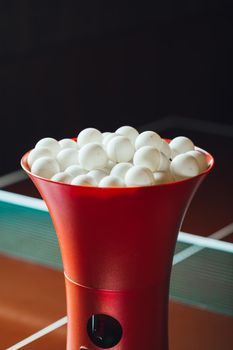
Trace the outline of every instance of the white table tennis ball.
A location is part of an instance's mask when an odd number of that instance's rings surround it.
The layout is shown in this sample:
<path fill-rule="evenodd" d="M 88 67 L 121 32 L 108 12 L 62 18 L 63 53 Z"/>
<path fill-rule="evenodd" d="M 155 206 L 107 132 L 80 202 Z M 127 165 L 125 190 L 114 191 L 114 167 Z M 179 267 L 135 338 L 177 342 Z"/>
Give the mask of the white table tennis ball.
<path fill-rule="evenodd" d="M 134 128 L 130 126 L 123 126 L 119 128 L 114 132 L 118 135 L 126 137 L 130 140 L 133 145 L 135 144 L 135 141 L 139 134 L 139 132 Z"/>
<path fill-rule="evenodd" d="M 80 148 L 87 144 L 92 143 L 102 143 L 102 135 L 100 131 L 98 129 L 94 128 L 87 128 L 83 130 L 78 134 L 77 141 L 78 147 Z"/>
<path fill-rule="evenodd" d="M 109 160 L 108 159 L 107 167 L 109 170 L 113 170 L 112 169 L 117 163 L 115 161 Z"/>
<path fill-rule="evenodd" d="M 140 166 L 134 165 L 136 166 L 132 166 L 127 172 L 125 176 L 125 184 L 128 186 L 147 186 L 154 185 L 154 178 L 153 174 L 148 168 Z"/>
<path fill-rule="evenodd" d="M 172 150 L 171 151 L 170 159 L 173 160 L 176 156 L 180 154 L 181 153 L 176 152 L 178 151 Z"/>
<path fill-rule="evenodd" d="M 50 179 L 53 181 L 60 182 L 68 184 L 70 184 L 73 178 L 71 175 L 65 172 L 60 172 L 56 174 Z"/>
<path fill-rule="evenodd" d="M 94 169 L 96 170 L 91 170 L 91 171 L 87 173 L 87 175 L 93 177 L 95 181 L 96 185 L 98 185 L 101 180 L 109 174 L 103 170 L 99 169 Z"/>
<path fill-rule="evenodd" d="M 61 149 L 61 147 L 57 140 L 53 138 L 47 137 L 46 137 L 37 142 L 37 145 L 36 143 L 35 148 L 45 147 L 50 149 L 54 156 L 56 156 Z"/>
<path fill-rule="evenodd" d="M 167 158 L 170 158 L 171 156 L 171 149 L 169 145 L 165 140 L 161 139 L 161 142 L 159 147 L 159 151 L 165 154 Z"/>
<path fill-rule="evenodd" d="M 40 148 L 35 148 L 30 151 L 29 156 L 28 154 L 27 162 L 30 168 L 31 168 L 33 163 L 39 158 L 47 156 L 49 157 L 53 157 L 53 153 L 52 152 L 49 148 L 45 147 L 38 147 Z"/>
<path fill-rule="evenodd" d="M 80 175 L 74 178 L 71 182 L 72 185 L 89 186 L 96 186 L 97 184 L 94 178 L 93 177 L 86 174 L 82 175 Z"/>
<path fill-rule="evenodd" d="M 102 144 L 105 148 L 106 148 L 108 144 L 110 141 L 111 140 L 118 135 L 115 134 L 117 133 L 108 133 L 107 135 L 103 137 Z"/>
<path fill-rule="evenodd" d="M 174 158 L 179 154 L 185 153 L 189 151 L 194 150 L 194 145 L 192 141 L 188 138 L 183 136 L 179 136 L 179 137 L 174 138 L 170 143 L 169 145 L 171 149 L 172 153 L 172 158 Z"/>
<path fill-rule="evenodd" d="M 32 164 L 31 172 L 36 175 L 49 179 L 57 173 L 60 172 L 60 168 L 58 162 L 52 157 L 42 157 L 38 159 Z"/>
<path fill-rule="evenodd" d="M 70 148 L 67 148 L 63 149 L 58 153 L 56 158 L 59 164 L 62 171 L 63 171 L 68 167 L 75 164 L 78 165 L 79 163 L 79 151 L 76 149 Z"/>
<path fill-rule="evenodd" d="M 72 148 L 77 149 L 77 142 L 74 141 L 74 140 L 66 138 L 63 139 L 58 142 L 62 149 L 68 148 Z"/>
<path fill-rule="evenodd" d="M 109 175 L 112 169 L 117 163 L 111 160 L 108 160 L 107 164 L 105 168 L 103 170 L 107 172 L 108 174 Z"/>
<path fill-rule="evenodd" d="M 163 184 L 173 182 L 173 179 L 171 175 L 170 171 L 161 171 L 157 172 L 154 172 L 153 174 L 155 182 L 155 185 Z"/>
<path fill-rule="evenodd" d="M 135 152 L 133 160 L 134 165 L 142 166 L 147 168 L 151 170 L 153 172 L 157 171 L 159 169 L 160 161 L 160 152 L 155 148 L 151 146 L 145 146 L 140 148 Z"/>
<path fill-rule="evenodd" d="M 205 171 L 208 167 L 209 166 L 208 163 L 207 159 L 204 153 L 200 151 L 196 150 L 192 150 L 194 151 L 190 151 L 186 153 L 189 154 L 193 156 L 197 161 L 199 166 L 200 172 L 201 172 Z"/>
<path fill-rule="evenodd" d="M 177 155 L 173 160 L 172 160 L 170 168 L 171 169 L 171 173 L 174 179 L 177 181 L 185 179 L 190 178 L 199 174 L 200 173 L 199 166 L 197 161 L 193 156 L 186 153 L 185 153 Z"/>
<path fill-rule="evenodd" d="M 102 135 L 102 140 L 107 136 L 110 134 L 112 134 L 112 132 L 103 132 Z"/>
<path fill-rule="evenodd" d="M 88 170 L 101 169 L 105 168 L 108 162 L 107 154 L 101 145 L 96 143 L 89 143 L 82 147 L 79 152 L 79 160 L 80 164 L 84 169 Z"/>
<path fill-rule="evenodd" d="M 121 178 L 124 182 L 125 175 L 128 170 L 133 166 L 131 163 L 125 162 L 121 162 L 123 163 L 119 163 L 114 166 L 111 171 L 110 175 L 115 176 Z"/>
<path fill-rule="evenodd" d="M 112 139 L 111 139 L 107 145 L 107 148 L 106 148 L 108 156 L 112 161 L 119 162 L 126 162 L 130 161 L 133 157 L 134 153 L 134 147 L 128 138 L 121 136 L 117 136 Z"/>
<path fill-rule="evenodd" d="M 135 141 L 135 149 L 137 150 L 142 147 L 147 146 L 151 146 L 156 148 L 159 149 L 161 141 L 161 138 L 156 132 L 152 131 L 145 131 L 138 135 L 138 136 Z"/>
<path fill-rule="evenodd" d="M 112 175 L 109 175 L 105 177 L 99 182 L 99 187 L 124 187 L 125 185 L 123 181 L 121 181 L 123 180 L 117 177 Z"/>
<path fill-rule="evenodd" d="M 79 175 L 82 175 L 87 173 L 87 171 L 83 169 L 80 165 L 72 165 L 70 166 L 65 169 L 65 173 L 67 173 L 74 178 L 75 177 Z"/>
<path fill-rule="evenodd" d="M 160 159 L 159 166 L 157 170 L 160 171 L 166 171 L 170 169 L 170 161 L 163 152 L 160 152 Z"/>

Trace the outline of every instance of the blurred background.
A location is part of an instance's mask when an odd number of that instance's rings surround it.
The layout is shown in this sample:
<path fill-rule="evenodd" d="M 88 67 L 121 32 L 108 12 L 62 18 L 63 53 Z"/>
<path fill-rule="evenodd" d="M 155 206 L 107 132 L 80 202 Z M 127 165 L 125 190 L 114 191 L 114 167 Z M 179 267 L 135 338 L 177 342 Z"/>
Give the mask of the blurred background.
<path fill-rule="evenodd" d="M 112 131 L 121 125 L 130 124 L 137 127 L 173 115 L 188 118 L 232 124 L 232 79 L 231 70 L 233 57 L 231 52 L 233 40 L 231 1 L 207 1 L 197 0 L 172 2 L 172 0 L 135 2 L 131 1 L 45 1 L 0 1 L 0 117 L 2 121 L 0 143 L 0 173 L 3 174 L 18 169 L 21 155 L 43 137 L 49 136 L 57 138 L 74 137 L 82 128 L 93 126 L 103 131 Z"/>
<path fill-rule="evenodd" d="M 197 243 L 200 238 L 215 239 L 215 249 L 185 243 L 179 240 L 176 246 L 171 281 L 169 311 L 170 350 L 233 350 L 233 344 L 233 247 L 232 187 L 233 111 L 233 76 L 232 71 L 233 53 L 233 13 L 231 7 L 232 0 L 197 0 L 129 1 L 125 0 L 111 1 L 86 0 L 82 1 L 57 1 L 0 0 L 0 120 L 0 280 L 0 349 L 5 349 L 35 333 L 66 315 L 65 291 L 59 247 L 49 214 L 39 208 L 44 204 L 38 201 L 39 193 L 20 168 L 20 158 L 42 137 L 54 137 L 58 139 L 76 136 L 84 127 L 95 127 L 103 131 L 113 131 L 120 126 L 129 124 L 141 130 L 155 130 L 163 137 L 172 138 L 179 135 L 188 136 L 199 146 L 213 154 L 216 164 L 214 169 L 195 196 L 191 204 L 182 226 L 184 233 L 195 235 Z M 26 350 L 64 350 L 66 341 L 66 324 L 29 345 Z M 226 251 L 220 249 L 222 243 Z"/>

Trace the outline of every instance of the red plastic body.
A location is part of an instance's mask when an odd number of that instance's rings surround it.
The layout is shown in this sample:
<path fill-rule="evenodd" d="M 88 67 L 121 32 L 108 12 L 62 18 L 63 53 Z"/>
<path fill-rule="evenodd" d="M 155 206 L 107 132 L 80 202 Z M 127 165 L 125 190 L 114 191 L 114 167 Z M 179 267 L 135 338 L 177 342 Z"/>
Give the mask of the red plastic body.
<path fill-rule="evenodd" d="M 57 233 L 61 250 L 66 280 L 68 320 L 68 327 L 67 350 L 79 350 L 82 346 L 90 350 L 101 349 L 93 344 L 87 333 L 87 320 L 94 314 L 105 314 L 116 318 L 122 326 L 123 332 L 120 342 L 110 349 L 119 350 L 168 350 L 168 302 L 170 275 L 174 250 L 178 232 L 189 204 L 197 188 L 213 166 L 213 159 L 211 155 L 205 152 L 210 167 L 203 173 L 188 180 L 163 185 L 146 187 L 112 188 L 102 188 L 75 186 L 50 181 L 33 175 L 29 170 L 27 163 L 27 153 L 22 160 L 22 165 L 29 175 L 47 204 L 50 213 Z"/>

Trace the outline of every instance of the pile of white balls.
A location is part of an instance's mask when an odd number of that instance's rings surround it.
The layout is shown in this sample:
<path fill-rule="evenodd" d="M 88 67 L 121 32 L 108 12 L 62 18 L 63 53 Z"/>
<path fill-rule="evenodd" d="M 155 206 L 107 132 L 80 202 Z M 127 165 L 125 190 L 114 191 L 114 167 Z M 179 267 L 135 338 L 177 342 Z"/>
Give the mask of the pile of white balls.
<path fill-rule="evenodd" d="M 71 139 L 63 139 L 58 141 L 53 138 L 44 138 L 40 140 L 29 154 L 27 159 L 28 165 L 32 173 L 41 177 L 55 181 L 74 185 L 104 187 L 145 186 L 157 185 L 187 179 L 197 175 L 204 171 L 209 167 L 204 153 L 195 149 L 193 142 L 189 138 L 182 136 L 176 137 L 169 144 L 164 140 L 154 131 L 147 131 L 140 133 L 134 128 L 130 126 L 124 126 L 119 128 L 114 132 L 106 132 L 102 133 L 98 130 L 94 128 L 87 128 L 78 133 L 77 142 Z"/>

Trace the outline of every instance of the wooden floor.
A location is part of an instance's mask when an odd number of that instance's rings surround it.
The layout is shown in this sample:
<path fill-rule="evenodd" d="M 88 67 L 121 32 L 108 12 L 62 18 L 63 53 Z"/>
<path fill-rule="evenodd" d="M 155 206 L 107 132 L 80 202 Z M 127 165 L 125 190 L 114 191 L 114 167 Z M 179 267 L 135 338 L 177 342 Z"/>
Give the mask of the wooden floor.
<path fill-rule="evenodd" d="M 0 273 L 1 286 L 0 287 L 0 349 L 5 349 L 66 315 L 65 292 L 63 275 L 61 272 L 34 264 L 28 263 L 7 257 L 1 256 L 0 261 L 1 268 Z M 170 350 L 232 350 L 233 346 L 233 319 L 222 315 L 199 309 L 171 301 L 169 313 L 170 318 L 169 322 Z M 25 350 L 64 350 L 66 342 L 66 326 L 63 326 L 51 333 L 24 347 Z"/>

